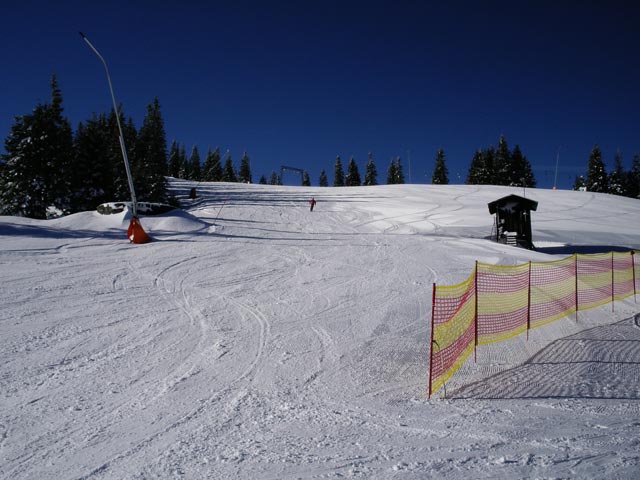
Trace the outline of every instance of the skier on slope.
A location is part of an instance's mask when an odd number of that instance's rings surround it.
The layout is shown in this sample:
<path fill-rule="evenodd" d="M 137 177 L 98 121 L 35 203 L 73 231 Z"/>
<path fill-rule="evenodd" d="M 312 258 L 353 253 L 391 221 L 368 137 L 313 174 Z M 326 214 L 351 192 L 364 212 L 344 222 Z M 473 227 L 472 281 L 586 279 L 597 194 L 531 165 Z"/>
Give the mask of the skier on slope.
<path fill-rule="evenodd" d="M 312 212 L 316 203 L 317 203 L 313 197 L 312 198 L 309 202 L 310 206 L 310 211 Z"/>

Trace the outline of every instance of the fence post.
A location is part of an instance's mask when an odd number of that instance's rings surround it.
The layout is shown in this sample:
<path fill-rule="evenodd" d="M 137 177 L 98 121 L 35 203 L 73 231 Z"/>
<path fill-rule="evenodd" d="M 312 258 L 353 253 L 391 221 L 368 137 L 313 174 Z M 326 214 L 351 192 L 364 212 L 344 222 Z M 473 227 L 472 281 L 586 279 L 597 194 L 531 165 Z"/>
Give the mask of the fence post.
<path fill-rule="evenodd" d="M 428 398 L 429 400 L 432 393 L 433 354 L 434 332 L 434 320 L 435 308 L 436 288 L 436 284 L 434 281 L 432 291 L 432 298 L 431 321 L 431 335 L 430 349 L 429 370 L 428 393 Z"/>
<path fill-rule="evenodd" d="M 634 300 L 637 304 L 636 292 L 636 282 L 635 263 L 635 259 L 634 254 L 635 256 L 635 251 L 631 250 L 632 268 L 633 277 L 634 293 Z"/>
<path fill-rule="evenodd" d="M 615 310 L 614 308 L 615 304 L 615 279 L 614 258 L 614 252 L 612 249 L 611 254 L 611 271 L 612 271 L 611 275 L 612 279 L 611 292 L 612 312 L 616 311 Z"/>
<path fill-rule="evenodd" d="M 574 265 L 575 287 L 575 309 L 576 321 L 578 321 L 578 311 L 579 307 L 578 296 L 578 254 L 574 254 Z"/>
<path fill-rule="evenodd" d="M 476 259 L 475 263 L 474 280 L 474 328 L 475 332 L 474 347 L 474 363 L 477 363 L 477 356 L 478 334 L 478 262 Z"/>
<path fill-rule="evenodd" d="M 529 261 L 528 280 L 528 294 L 527 317 L 527 342 L 529 339 L 530 322 L 531 304 L 531 279 L 532 263 L 533 262 Z"/>

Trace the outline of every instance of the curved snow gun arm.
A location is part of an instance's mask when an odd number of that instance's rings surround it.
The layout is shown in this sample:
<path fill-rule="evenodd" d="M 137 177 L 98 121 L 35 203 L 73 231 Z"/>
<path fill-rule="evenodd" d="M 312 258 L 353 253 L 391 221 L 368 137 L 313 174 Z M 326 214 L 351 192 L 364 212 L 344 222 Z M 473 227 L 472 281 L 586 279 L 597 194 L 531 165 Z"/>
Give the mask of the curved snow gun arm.
<path fill-rule="evenodd" d="M 127 235 L 131 242 L 136 243 L 148 243 L 151 239 L 143 229 L 137 217 L 137 204 L 134 186 L 124 140 L 120 119 L 120 113 L 117 106 L 108 68 L 106 62 L 102 56 L 83 33 L 78 32 L 85 42 L 98 57 L 104 66 L 110 91 L 119 132 L 119 140 L 125 166 L 132 202 L 132 210 L 133 216 L 127 232 Z"/>

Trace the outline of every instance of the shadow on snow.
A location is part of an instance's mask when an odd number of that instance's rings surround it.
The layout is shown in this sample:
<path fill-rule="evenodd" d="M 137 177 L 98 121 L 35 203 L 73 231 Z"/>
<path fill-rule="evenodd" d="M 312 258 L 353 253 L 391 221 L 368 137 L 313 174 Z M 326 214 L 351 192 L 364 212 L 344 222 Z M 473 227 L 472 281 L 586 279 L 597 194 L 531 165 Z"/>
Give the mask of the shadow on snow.
<path fill-rule="evenodd" d="M 448 394 L 449 399 L 547 399 L 551 398 L 564 399 L 615 399 L 640 400 L 640 315 L 610 325 L 595 327 L 554 341 L 523 364 L 475 383 L 458 388 Z"/>

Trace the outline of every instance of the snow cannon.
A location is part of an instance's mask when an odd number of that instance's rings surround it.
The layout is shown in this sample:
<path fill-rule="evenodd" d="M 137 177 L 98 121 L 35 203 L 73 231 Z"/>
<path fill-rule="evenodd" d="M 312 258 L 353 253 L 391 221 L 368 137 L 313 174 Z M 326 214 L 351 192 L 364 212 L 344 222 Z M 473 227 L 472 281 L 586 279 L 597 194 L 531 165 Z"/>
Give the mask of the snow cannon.
<path fill-rule="evenodd" d="M 132 243 L 138 244 L 142 244 L 150 242 L 152 240 L 150 236 L 146 233 L 142 227 L 138 218 L 134 216 L 131 219 L 129 226 L 127 230 L 127 236 Z"/>

